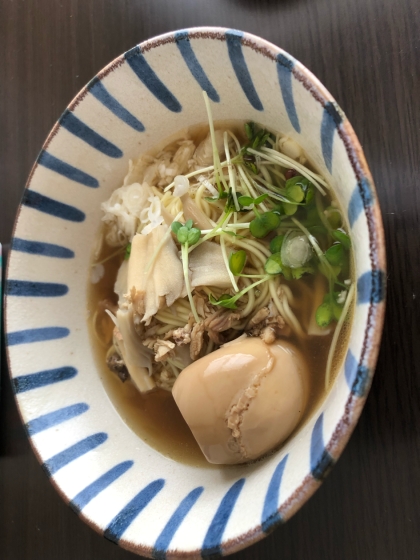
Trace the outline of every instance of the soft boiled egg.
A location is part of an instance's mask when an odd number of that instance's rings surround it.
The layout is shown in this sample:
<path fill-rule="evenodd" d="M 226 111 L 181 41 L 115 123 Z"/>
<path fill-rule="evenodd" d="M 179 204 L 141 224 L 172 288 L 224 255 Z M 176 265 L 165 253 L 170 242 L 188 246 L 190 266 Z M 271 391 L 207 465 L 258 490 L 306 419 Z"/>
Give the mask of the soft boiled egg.
<path fill-rule="evenodd" d="M 305 361 L 293 344 L 280 339 L 270 346 L 258 338 L 241 338 L 226 345 L 186 367 L 179 376 L 173 388 L 173 394 L 175 401 L 207 460 L 215 464 L 231 464 L 242 463 L 257 459 L 283 442 L 297 426 L 306 406 L 308 397 L 308 373 Z"/>

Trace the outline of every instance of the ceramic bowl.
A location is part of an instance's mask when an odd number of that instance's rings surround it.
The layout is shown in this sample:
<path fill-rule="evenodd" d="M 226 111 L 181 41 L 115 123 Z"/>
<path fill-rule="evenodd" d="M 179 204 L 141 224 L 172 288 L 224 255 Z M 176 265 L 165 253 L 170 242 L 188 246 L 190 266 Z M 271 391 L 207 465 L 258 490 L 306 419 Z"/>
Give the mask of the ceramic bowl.
<path fill-rule="evenodd" d="M 48 137 L 30 175 L 16 222 L 8 266 L 6 296 L 6 337 L 12 383 L 18 406 L 36 455 L 58 492 L 80 517 L 108 539 L 132 551 L 153 558 L 195 558 L 232 553 L 262 538 L 279 524 L 291 517 L 317 488 L 342 451 L 362 410 L 372 379 L 383 323 L 385 287 L 385 251 L 380 211 L 372 179 L 361 148 L 350 123 L 327 90 L 303 65 L 278 47 L 256 36 L 229 29 L 203 27 L 169 33 L 141 43 L 110 63 L 75 97 Z M 286 134 L 300 144 L 334 188 L 347 216 L 353 240 L 357 282 L 357 302 L 347 355 L 331 390 L 314 414 L 286 445 L 263 461 L 247 466 L 213 469 L 197 468 L 178 463 L 160 454 L 135 435 L 112 406 L 102 384 L 88 334 L 86 315 L 91 247 L 101 221 L 100 205 L 122 182 L 129 160 L 186 126 L 206 121 L 201 90 L 207 90 L 215 119 L 248 119 Z"/>

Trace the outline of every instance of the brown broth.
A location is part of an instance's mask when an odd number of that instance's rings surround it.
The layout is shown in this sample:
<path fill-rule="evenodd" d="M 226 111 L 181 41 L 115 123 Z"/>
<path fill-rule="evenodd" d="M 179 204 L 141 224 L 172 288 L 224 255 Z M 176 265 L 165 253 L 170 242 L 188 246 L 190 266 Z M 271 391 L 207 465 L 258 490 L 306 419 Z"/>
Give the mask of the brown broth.
<path fill-rule="evenodd" d="M 90 337 L 95 351 L 99 374 L 109 398 L 122 419 L 134 433 L 149 445 L 164 455 L 176 461 L 198 467 L 217 468 L 207 462 L 175 403 L 171 393 L 158 389 L 142 396 L 130 381 L 123 383 L 106 367 L 106 354 L 111 342 L 113 323 L 107 315 L 102 316 L 101 329 L 104 338 L 109 342 L 105 344 L 97 339 L 93 323 L 94 315 L 100 301 L 104 299 L 116 300 L 113 288 L 117 272 L 123 258 L 122 252 L 109 258 L 115 251 L 114 247 L 109 247 L 104 244 L 95 262 L 100 262 L 104 259 L 105 274 L 97 284 L 88 283 L 88 308 Z M 310 373 L 310 392 L 308 405 L 302 418 L 294 433 L 306 423 L 328 392 L 325 386 L 325 372 L 329 349 L 334 332 L 333 328 L 327 336 L 312 336 L 303 341 L 293 334 L 290 339 L 301 351 L 306 359 Z M 301 302 L 298 309 L 294 310 L 299 321 L 305 325 L 308 321 L 308 309 L 312 308 L 308 296 L 309 290 L 298 290 L 299 283 L 304 282 L 311 292 L 315 278 L 311 276 L 287 283 Z M 331 379 L 332 383 L 343 361 L 348 342 L 353 311 L 351 310 L 347 321 L 341 331 L 334 358 Z M 207 126 L 201 125 L 188 130 L 189 134 L 197 141 L 204 139 Z M 238 123 L 228 123 L 231 130 L 239 131 Z M 170 142 L 166 142 L 161 146 L 154 149 L 154 153 Z"/>

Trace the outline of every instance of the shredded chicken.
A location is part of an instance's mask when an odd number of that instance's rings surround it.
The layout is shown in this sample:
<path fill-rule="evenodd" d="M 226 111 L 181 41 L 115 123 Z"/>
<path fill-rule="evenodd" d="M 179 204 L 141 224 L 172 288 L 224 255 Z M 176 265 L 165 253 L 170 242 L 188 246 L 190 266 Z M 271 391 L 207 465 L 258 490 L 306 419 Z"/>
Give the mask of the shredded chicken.
<path fill-rule="evenodd" d="M 291 332 L 290 327 L 286 323 L 284 319 L 278 312 L 272 301 L 270 301 L 269 305 L 258 310 L 250 319 L 245 329 L 249 336 L 258 337 L 262 338 L 267 344 L 271 344 L 280 336 L 285 337 L 290 336 Z"/>
<path fill-rule="evenodd" d="M 189 323 L 185 327 L 181 327 L 177 329 L 170 331 L 165 337 L 165 339 L 172 338 L 177 345 L 189 344 L 191 341 L 191 335 L 192 327 Z"/>
<path fill-rule="evenodd" d="M 192 330 L 191 334 L 190 355 L 192 360 L 196 360 L 200 353 L 202 349 L 204 340 L 204 336 L 205 328 L 202 322 L 200 322 L 195 324 Z"/>
<path fill-rule="evenodd" d="M 211 330 L 217 332 L 222 332 L 227 330 L 231 328 L 233 324 L 239 320 L 241 316 L 240 313 L 236 313 L 228 310 L 221 309 L 209 317 L 204 321 L 204 325 L 207 330 Z"/>
<path fill-rule="evenodd" d="M 206 318 L 211 312 L 208 304 L 208 300 L 197 294 L 196 293 L 193 297 L 194 304 L 196 308 L 197 312 L 200 317 Z"/>
<path fill-rule="evenodd" d="M 263 307 L 254 314 L 251 318 L 249 322 L 249 326 L 253 326 L 252 327 L 257 325 L 263 321 L 269 316 L 270 312 L 268 307 Z"/>
<path fill-rule="evenodd" d="M 220 346 L 226 342 L 226 340 L 223 336 L 223 335 L 218 332 L 217 332 L 210 329 L 207 332 L 210 340 L 215 343 L 215 344 Z"/>
<path fill-rule="evenodd" d="M 155 357 L 155 361 L 158 362 L 166 360 L 171 352 L 175 347 L 174 343 L 167 340 L 157 339 L 154 345 Z"/>

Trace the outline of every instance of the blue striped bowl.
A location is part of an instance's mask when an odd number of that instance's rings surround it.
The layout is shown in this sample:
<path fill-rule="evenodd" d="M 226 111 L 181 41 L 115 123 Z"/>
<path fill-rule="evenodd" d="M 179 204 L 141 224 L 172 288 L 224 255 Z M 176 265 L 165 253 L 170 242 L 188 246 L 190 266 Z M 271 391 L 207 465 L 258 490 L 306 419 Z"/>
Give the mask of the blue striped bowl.
<path fill-rule="evenodd" d="M 32 170 L 17 218 L 8 267 L 6 320 L 8 353 L 12 383 L 21 414 L 37 457 L 59 492 L 80 517 L 109 539 L 130 550 L 154 558 L 197 558 L 233 552 L 255 542 L 288 518 L 313 494 L 343 449 L 360 414 L 371 383 L 383 323 L 385 288 L 385 249 L 380 212 L 374 186 L 360 146 L 348 120 L 329 93 L 307 69 L 280 48 L 250 34 L 219 28 L 196 28 L 163 35 L 140 44 L 112 62 L 78 94 L 52 130 Z M 251 119 L 288 135 L 299 143 L 333 185 L 347 215 L 353 238 L 357 279 L 357 303 L 348 352 L 334 386 L 317 411 L 288 444 L 273 455 L 254 465 L 224 469 L 202 469 L 179 464 L 157 453 L 131 431 L 111 405 L 100 380 L 86 325 L 88 271 L 93 240 L 100 222 L 100 205 L 121 182 L 128 165 L 128 160 L 186 126 L 205 121 L 201 89 L 208 91 L 216 119 Z"/>

